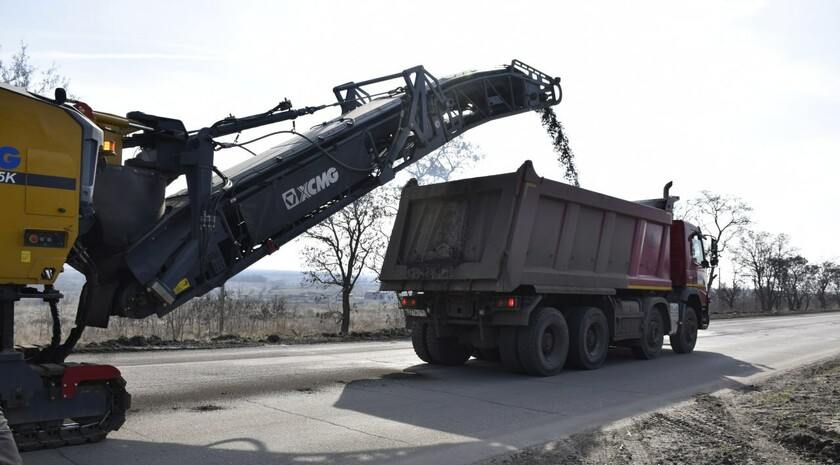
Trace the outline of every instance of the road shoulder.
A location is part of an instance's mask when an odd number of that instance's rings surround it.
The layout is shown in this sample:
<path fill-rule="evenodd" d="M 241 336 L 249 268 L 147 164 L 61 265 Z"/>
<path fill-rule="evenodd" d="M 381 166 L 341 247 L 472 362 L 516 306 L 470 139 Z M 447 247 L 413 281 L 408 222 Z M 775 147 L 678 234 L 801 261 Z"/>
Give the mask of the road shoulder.
<path fill-rule="evenodd" d="M 840 464 L 840 356 L 830 360 L 785 372 L 759 383 L 739 389 L 695 396 L 692 400 L 645 415 L 623 420 L 595 430 L 569 436 L 483 461 L 479 465 L 520 464 L 524 465 L 571 464 L 651 464 L 668 463 L 721 465 L 743 463 L 784 464 Z"/>

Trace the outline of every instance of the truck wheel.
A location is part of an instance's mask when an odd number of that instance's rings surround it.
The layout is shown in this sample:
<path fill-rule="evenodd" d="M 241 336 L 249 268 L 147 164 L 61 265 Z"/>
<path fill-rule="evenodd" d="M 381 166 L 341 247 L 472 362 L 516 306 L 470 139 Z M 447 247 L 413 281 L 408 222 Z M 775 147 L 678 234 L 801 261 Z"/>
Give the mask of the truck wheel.
<path fill-rule="evenodd" d="M 423 361 L 427 363 L 431 363 L 431 358 L 429 352 L 427 341 L 427 334 L 429 325 L 426 323 L 416 323 L 412 329 L 412 345 L 417 356 Z"/>
<path fill-rule="evenodd" d="M 559 373 L 565 364 L 569 348 L 569 333 L 566 321 L 562 314 L 558 310 L 548 307 L 542 307 L 535 311 L 528 326 L 520 328 L 517 340 L 519 359 L 526 373 L 533 376 L 550 376 Z"/>
<path fill-rule="evenodd" d="M 609 346 L 609 328 L 607 319 L 602 310 L 594 307 L 572 309 L 567 313 L 569 317 L 569 361 L 571 366 L 581 369 L 593 370 L 601 367 L 606 359 Z"/>
<path fill-rule="evenodd" d="M 459 366 L 464 364 L 470 357 L 472 352 L 472 348 L 459 342 L 456 337 L 437 337 L 435 333 L 431 328 L 427 326 L 426 335 L 426 342 L 430 359 L 430 363 L 435 364 L 449 366 Z"/>
<path fill-rule="evenodd" d="M 524 370 L 519 359 L 518 346 L 517 342 L 518 338 L 519 327 L 512 327 L 502 327 L 499 332 L 499 353 L 502 366 L 509 371 L 516 373 L 523 373 Z"/>
<path fill-rule="evenodd" d="M 697 340 L 698 324 L 695 308 L 687 306 L 684 311 L 683 320 L 679 327 L 678 331 L 673 335 L 669 336 L 671 346 L 674 352 L 685 354 L 693 352 Z"/>
<path fill-rule="evenodd" d="M 663 318 L 660 311 L 653 307 L 645 316 L 642 338 L 633 344 L 632 349 L 634 356 L 639 359 L 647 360 L 657 358 L 661 353 L 664 340 Z"/>

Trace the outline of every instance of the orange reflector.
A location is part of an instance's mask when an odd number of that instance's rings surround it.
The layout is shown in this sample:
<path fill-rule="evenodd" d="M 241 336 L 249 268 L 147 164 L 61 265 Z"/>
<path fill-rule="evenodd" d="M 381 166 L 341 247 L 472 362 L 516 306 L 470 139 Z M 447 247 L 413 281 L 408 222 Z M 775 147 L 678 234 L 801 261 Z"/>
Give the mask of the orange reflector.
<path fill-rule="evenodd" d="M 103 151 L 110 152 L 114 152 L 116 148 L 116 146 L 115 142 L 109 140 L 105 140 L 104 142 L 103 140 Z"/>

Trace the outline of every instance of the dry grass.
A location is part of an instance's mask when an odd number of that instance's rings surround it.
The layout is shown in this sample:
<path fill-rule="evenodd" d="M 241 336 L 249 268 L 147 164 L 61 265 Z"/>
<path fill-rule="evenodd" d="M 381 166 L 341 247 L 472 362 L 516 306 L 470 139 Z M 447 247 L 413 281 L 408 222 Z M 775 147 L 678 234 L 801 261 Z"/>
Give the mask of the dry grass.
<path fill-rule="evenodd" d="M 88 328 L 81 342 L 99 342 L 123 337 L 142 336 L 147 337 L 156 336 L 164 340 L 207 340 L 221 334 L 234 335 L 246 338 L 262 338 L 268 335 L 298 338 L 337 332 L 340 325 L 336 304 L 328 301 L 308 304 L 291 304 L 283 297 L 228 295 L 222 306 L 218 293 L 193 300 L 163 318 L 151 317 L 140 320 L 121 318 L 112 318 L 108 329 Z M 370 332 L 404 327 L 405 322 L 401 311 L 394 305 L 365 301 L 355 303 L 351 316 L 351 332 Z M 51 334 L 51 321 L 48 309 L 42 302 L 21 302 L 16 317 L 16 344 L 47 344 Z M 76 300 L 69 296 L 62 303 L 62 326 L 65 336 L 74 323 Z"/>

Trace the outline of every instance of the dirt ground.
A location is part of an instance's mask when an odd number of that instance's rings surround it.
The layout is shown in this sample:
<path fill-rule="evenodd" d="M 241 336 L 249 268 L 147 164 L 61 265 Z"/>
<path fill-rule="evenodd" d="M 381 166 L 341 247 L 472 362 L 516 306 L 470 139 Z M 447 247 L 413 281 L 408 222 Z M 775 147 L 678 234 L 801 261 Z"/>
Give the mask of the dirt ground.
<path fill-rule="evenodd" d="M 403 340 L 410 337 L 410 331 L 405 328 L 395 328 L 376 331 L 352 332 L 346 335 L 327 333 L 316 335 L 289 336 L 271 335 L 261 338 L 252 338 L 233 335 L 227 335 L 215 337 L 208 340 L 194 340 L 172 341 L 153 336 L 148 337 L 142 336 L 123 337 L 99 342 L 92 342 L 80 344 L 74 349 L 74 353 L 95 353 L 137 351 L 160 350 L 173 350 L 216 349 L 240 347 L 251 347 L 267 345 L 292 345 L 337 342 L 354 342 L 377 341 Z"/>
<path fill-rule="evenodd" d="M 833 360 L 782 374 L 762 383 L 715 395 L 699 395 L 689 402 L 599 430 L 564 438 L 486 461 L 481 465 L 611 464 L 684 464 L 697 465 L 762 464 L 840 464 L 840 357 Z"/>

